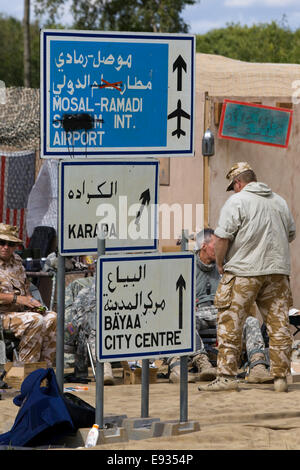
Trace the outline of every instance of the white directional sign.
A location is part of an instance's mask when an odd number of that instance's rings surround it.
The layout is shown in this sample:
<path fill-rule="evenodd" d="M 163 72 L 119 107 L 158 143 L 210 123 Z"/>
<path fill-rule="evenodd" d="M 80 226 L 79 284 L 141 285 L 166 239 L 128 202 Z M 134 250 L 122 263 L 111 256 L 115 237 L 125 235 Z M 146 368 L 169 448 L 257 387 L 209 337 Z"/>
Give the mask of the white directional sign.
<path fill-rule="evenodd" d="M 194 299 L 194 255 L 190 253 L 162 254 L 156 253 L 147 255 L 107 256 L 99 256 L 97 266 L 97 356 L 99 361 L 116 361 L 125 359 L 159 357 L 171 355 L 186 355 L 194 351 L 195 340 Z"/>
<path fill-rule="evenodd" d="M 157 249 L 158 177 L 158 161 L 153 159 L 145 160 L 112 160 L 99 161 L 93 160 L 72 160 L 59 162 L 59 207 L 58 228 L 59 250 L 60 254 L 65 256 L 97 253 L 97 236 L 100 231 L 106 234 L 106 251 L 148 251 Z"/>
<path fill-rule="evenodd" d="M 41 30 L 41 158 L 63 158 L 73 156 L 101 157 L 106 156 L 194 156 L 194 106 L 195 36 L 191 35 L 111 32 Z"/>

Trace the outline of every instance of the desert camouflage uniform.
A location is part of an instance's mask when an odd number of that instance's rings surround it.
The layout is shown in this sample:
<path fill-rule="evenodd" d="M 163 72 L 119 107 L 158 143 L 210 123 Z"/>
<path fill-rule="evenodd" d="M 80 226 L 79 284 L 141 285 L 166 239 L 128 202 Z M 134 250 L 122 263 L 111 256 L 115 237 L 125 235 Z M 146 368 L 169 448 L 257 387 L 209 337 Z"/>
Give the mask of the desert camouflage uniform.
<path fill-rule="evenodd" d="M 39 313 L 26 310 L 24 311 L 25 306 L 12 304 L 5 304 L 0 301 L 0 313 L 4 330 L 11 330 L 16 337 L 20 339 L 19 348 L 19 360 L 22 362 L 31 362 L 46 361 L 48 366 L 52 366 L 55 360 L 56 346 L 56 313 L 50 311 L 43 315 Z M 23 296 L 30 295 L 29 281 L 26 277 L 26 273 L 21 258 L 14 253 L 8 262 L 0 260 L 0 293 L 16 293 Z"/>
<path fill-rule="evenodd" d="M 245 346 L 247 357 L 247 361 L 250 362 L 252 355 L 258 353 L 264 353 L 266 362 L 268 362 L 268 355 L 265 350 L 265 345 L 262 334 L 259 321 L 257 318 L 250 316 L 246 318 L 242 331 L 243 345 Z M 208 306 L 198 307 L 196 313 L 196 352 L 191 355 L 191 358 L 199 354 L 207 354 L 201 335 L 201 330 L 209 328 L 217 328 L 217 318 L 218 310 L 214 305 Z M 171 363 L 172 357 L 167 359 L 167 363 Z M 241 357 L 242 348 L 239 356 Z"/>
<path fill-rule="evenodd" d="M 76 366 L 77 372 L 86 372 L 89 362 L 87 347 L 88 340 L 94 359 L 95 357 L 95 341 L 96 335 L 95 328 L 96 303 L 95 280 L 93 277 L 89 277 L 79 279 L 70 283 L 66 290 L 65 299 L 65 367 Z"/>
<path fill-rule="evenodd" d="M 3 333 L 3 328 L 1 314 L 0 317 L 0 372 L 3 370 L 4 366 L 4 365 L 7 361 L 6 355 L 4 338 Z"/>
<path fill-rule="evenodd" d="M 218 329 L 217 333 L 218 343 L 218 374 L 235 376 L 237 372 L 238 360 L 241 353 L 242 328 L 250 307 L 256 301 L 269 335 L 269 342 L 270 370 L 272 375 L 276 377 L 284 377 L 289 373 L 292 341 L 289 325 L 288 312 L 292 302 L 288 276 L 279 274 L 243 277 L 226 272 L 219 283 L 215 298 L 215 305 L 218 309 Z"/>
<path fill-rule="evenodd" d="M 247 356 L 247 360 L 250 361 L 253 354 L 258 353 L 263 353 L 265 356 L 265 345 L 262 334 L 260 326 L 259 320 L 253 316 L 248 316 L 244 324 L 242 332 L 243 345 L 245 346 Z M 218 309 L 213 305 L 211 306 L 206 306 L 197 308 L 196 317 L 196 327 L 200 335 L 201 333 L 201 329 L 212 328 L 217 328 L 217 319 Z M 201 337 L 200 336 L 201 344 L 201 352 L 203 352 L 202 348 L 204 347 Z M 252 310 L 251 308 L 250 313 L 251 315 Z M 268 358 L 266 355 L 266 361 Z"/>

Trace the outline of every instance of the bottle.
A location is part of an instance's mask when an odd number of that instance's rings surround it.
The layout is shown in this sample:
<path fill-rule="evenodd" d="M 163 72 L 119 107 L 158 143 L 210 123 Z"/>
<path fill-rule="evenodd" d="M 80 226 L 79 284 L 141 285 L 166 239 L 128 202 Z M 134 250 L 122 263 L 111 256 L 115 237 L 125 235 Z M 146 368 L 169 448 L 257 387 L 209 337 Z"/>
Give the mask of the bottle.
<path fill-rule="evenodd" d="M 46 260 L 45 256 L 44 258 L 43 256 L 40 260 L 41 271 L 42 270 L 43 270 Z"/>
<path fill-rule="evenodd" d="M 99 426 L 96 424 L 94 424 L 92 428 L 90 430 L 87 436 L 85 444 L 85 448 L 88 448 L 96 446 L 98 440 L 99 430 Z"/>
<path fill-rule="evenodd" d="M 33 267 L 33 259 L 31 257 L 27 257 L 29 258 L 26 258 L 26 263 L 25 267 L 26 271 L 32 271 Z"/>

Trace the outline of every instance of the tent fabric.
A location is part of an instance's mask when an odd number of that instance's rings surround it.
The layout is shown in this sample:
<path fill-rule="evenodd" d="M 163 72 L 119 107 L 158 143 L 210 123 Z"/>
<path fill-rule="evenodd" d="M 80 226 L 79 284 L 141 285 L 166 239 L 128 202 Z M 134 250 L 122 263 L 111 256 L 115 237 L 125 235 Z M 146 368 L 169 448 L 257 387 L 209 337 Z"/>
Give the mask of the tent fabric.
<path fill-rule="evenodd" d="M 45 160 L 41 168 L 34 185 L 29 195 L 27 207 L 27 213 L 26 224 L 28 237 L 32 236 L 35 227 L 40 226 L 44 226 L 53 227 L 57 231 L 57 213 L 58 195 L 57 197 L 58 189 L 58 162 L 55 160 Z"/>

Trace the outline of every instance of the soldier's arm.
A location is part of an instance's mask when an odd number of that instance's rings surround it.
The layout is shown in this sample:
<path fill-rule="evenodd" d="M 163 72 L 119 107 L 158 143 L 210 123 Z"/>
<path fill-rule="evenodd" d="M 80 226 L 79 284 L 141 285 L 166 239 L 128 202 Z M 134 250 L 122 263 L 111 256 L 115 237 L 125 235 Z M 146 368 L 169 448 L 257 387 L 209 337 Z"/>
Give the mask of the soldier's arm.
<path fill-rule="evenodd" d="M 215 250 L 216 258 L 216 263 L 219 273 L 222 274 L 224 273 L 223 267 L 224 261 L 228 248 L 229 243 L 229 239 L 225 238 L 221 238 L 216 236 Z"/>
<path fill-rule="evenodd" d="M 0 293 L 0 305 L 7 304 L 12 304 L 14 299 L 14 293 Z"/>

